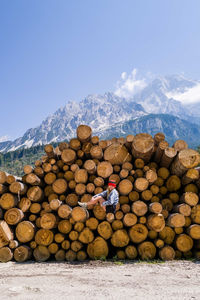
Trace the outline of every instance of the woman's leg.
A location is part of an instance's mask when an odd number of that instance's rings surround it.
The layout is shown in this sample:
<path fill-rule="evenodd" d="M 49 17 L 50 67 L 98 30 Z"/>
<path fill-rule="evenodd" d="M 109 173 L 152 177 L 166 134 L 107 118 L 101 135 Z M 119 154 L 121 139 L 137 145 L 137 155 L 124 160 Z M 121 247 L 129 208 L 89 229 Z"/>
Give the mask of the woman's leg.
<path fill-rule="evenodd" d="M 93 198 L 95 199 L 92 198 L 89 202 L 88 200 L 87 205 L 94 205 L 99 202 L 101 206 L 101 202 L 102 203 L 106 200 L 102 197 L 97 197 L 99 198 Z"/>

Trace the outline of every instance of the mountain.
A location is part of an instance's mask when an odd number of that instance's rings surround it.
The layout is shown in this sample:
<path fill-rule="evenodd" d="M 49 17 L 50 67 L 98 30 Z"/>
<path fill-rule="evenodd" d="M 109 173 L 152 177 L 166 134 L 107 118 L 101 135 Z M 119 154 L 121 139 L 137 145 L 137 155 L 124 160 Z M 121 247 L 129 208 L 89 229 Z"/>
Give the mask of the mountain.
<path fill-rule="evenodd" d="M 109 139 L 113 137 L 113 136 L 118 137 L 125 136 L 129 134 L 133 134 L 133 135 L 144 132 L 149 134 L 154 135 L 158 132 L 162 132 L 166 135 L 166 140 L 172 145 L 176 139 L 182 139 L 186 141 L 190 147 L 195 148 L 200 144 L 200 126 L 197 125 L 168 114 L 150 114 L 145 116 L 144 116 L 134 120 L 131 120 L 114 125 L 100 133 L 101 138 L 104 139 L 108 138 Z"/>
<path fill-rule="evenodd" d="M 70 101 L 63 107 L 58 109 L 55 113 L 45 119 L 38 127 L 34 128 L 28 129 L 23 136 L 13 141 L 4 141 L 0 142 L 0 152 L 4 152 L 13 151 L 25 147 L 25 148 L 69 139 L 75 136 L 77 126 L 81 124 L 87 124 L 93 128 L 93 134 L 104 136 L 110 135 L 113 129 L 117 127 L 119 131 L 113 131 L 112 135 L 127 134 L 128 127 L 126 127 L 129 121 L 135 125 L 131 127 L 132 132 L 154 132 L 163 131 L 166 135 L 169 141 L 173 141 L 179 138 L 184 138 L 192 145 L 196 146 L 200 144 L 199 137 L 200 115 L 200 102 L 187 104 L 177 100 L 176 97 L 181 99 L 182 95 L 187 96 L 188 91 L 196 91 L 195 88 L 200 87 L 200 82 L 188 79 L 183 76 L 175 75 L 158 77 L 153 80 L 138 93 L 130 99 L 117 96 L 113 93 L 106 93 L 103 95 L 89 95 L 80 102 Z M 175 123 L 168 123 L 168 119 Z M 123 129 L 121 132 L 118 126 Z M 166 114 L 167 117 L 161 116 Z"/>
<path fill-rule="evenodd" d="M 55 113 L 44 120 L 41 125 L 35 128 L 27 130 L 23 136 L 13 141 L 9 141 L 0 143 L 0 151 L 2 152 L 13 151 L 22 147 L 28 147 L 55 142 L 69 139 L 75 135 L 76 128 L 81 124 L 86 124 L 92 127 L 94 133 L 98 134 L 98 132 L 108 128 L 113 124 L 137 118 L 147 114 L 141 105 L 123 98 L 117 96 L 112 93 L 105 93 L 105 95 L 90 95 L 82 100 L 80 103 L 70 101 L 62 108 L 58 109 Z"/>

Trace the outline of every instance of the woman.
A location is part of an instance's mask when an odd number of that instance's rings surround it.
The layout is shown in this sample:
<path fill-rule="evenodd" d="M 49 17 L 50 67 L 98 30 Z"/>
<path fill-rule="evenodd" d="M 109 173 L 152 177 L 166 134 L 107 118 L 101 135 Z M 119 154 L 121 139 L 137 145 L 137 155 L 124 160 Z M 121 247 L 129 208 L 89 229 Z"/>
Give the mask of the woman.
<path fill-rule="evenodd" d="M 108 183 L 108 189 L 98 194 L 93 196 L 89 202 L 85 203 L 78 202 L 79 205 L 84 208 L 87 208 L 88 205 L 94 205 L 98 203 L 99 202 L 102 207 L 106 212 L 107 213 L 115 213 L 117 203 L 119 202 L 119 195 L 117 190 L 116 189 L 116 183 L 114 180 L 110 180 Z"/>

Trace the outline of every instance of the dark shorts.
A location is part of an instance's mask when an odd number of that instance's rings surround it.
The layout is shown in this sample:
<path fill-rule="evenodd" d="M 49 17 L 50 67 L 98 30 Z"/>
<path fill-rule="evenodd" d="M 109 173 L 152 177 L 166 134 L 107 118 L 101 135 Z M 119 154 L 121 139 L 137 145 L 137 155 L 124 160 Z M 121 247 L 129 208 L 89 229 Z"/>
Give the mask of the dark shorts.
<path fill-rule="evenodd" d="M 113 213 L 114 215 L 116 208 L 116 206 L 114 205 L 107 205 L 106 208 L 106 213 Z"/>

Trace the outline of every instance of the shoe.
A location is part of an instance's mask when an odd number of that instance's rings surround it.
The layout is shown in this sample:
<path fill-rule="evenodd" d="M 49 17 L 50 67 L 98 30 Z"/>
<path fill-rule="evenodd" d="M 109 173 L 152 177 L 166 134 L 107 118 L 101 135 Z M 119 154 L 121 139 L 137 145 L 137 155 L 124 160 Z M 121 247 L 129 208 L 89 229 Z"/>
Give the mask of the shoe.
<path fill-rule="evenodd" d="M 78 204 L 85 209 L 87 208 L 87 203 L 83 203 L 78 201 Z"/>

